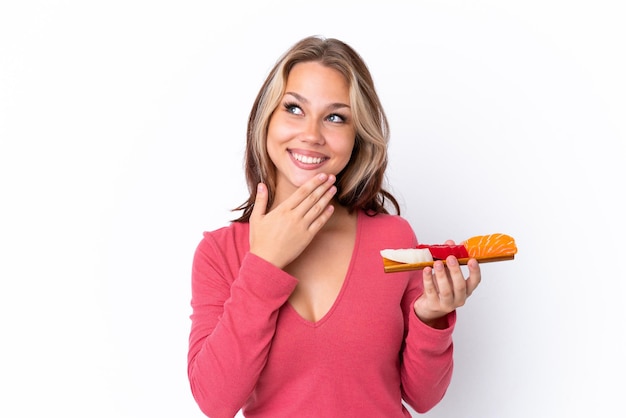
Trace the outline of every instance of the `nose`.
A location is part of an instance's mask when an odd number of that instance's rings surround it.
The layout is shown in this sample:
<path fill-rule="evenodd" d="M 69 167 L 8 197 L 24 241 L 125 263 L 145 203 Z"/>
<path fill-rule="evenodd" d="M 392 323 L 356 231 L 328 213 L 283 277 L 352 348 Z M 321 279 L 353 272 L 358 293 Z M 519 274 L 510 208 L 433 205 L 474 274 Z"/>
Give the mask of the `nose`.
<path fill-rule="evenodd" d="M 308 143 L 319 145 L 323 145 L 325 143 L 325 139 L 323 134 L 322 123 L 312 119 L 310 119 L 306 124 L 302 133 L 302 141 Z"/>

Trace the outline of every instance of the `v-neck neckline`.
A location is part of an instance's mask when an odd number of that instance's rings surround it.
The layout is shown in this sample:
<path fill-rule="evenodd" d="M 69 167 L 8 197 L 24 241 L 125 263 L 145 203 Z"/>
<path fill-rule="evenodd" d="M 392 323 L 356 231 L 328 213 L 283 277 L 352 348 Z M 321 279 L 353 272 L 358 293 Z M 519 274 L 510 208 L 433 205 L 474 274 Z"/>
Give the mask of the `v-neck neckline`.
<path fill-rule="evenodd" d="M 319 327 L 329 319 L 337 308 L 345 294 L 349 285 L 357 255 L 360 242 L 360 238 L 362 231 L 362 211 L 357 211 L 357 217 L 355 239 L 349 264 L 342 284 L 338 293 L 328 311 L 316 321 L 309 320 L 304 317 L 297 311 L 289 300 L 286 302 L 287 308 L 302 323 L 311 327 Z"/>

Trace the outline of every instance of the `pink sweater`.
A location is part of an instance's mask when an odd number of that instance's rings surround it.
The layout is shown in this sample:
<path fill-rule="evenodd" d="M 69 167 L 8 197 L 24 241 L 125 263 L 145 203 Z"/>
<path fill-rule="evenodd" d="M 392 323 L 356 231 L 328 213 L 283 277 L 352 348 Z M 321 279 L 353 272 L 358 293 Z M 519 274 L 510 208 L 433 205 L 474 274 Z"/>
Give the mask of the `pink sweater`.
<path fill-rule="evenodd" d="M 425 325 L 415 315 L 411 306 L 422 291 L 422 272 L 384 273 L 380 250 L 386 248 L 410 248 L 418 243 L 408 221 L 393 215 L 368 216 L 361 212 L 358 216 L 356 243 L 343 287 L 329 312 L 316 323 L 304 320 L 287 301 L 297 282 L 294 277 L 249 252 L 249 224 L 237 223 L 205 234 L 195 253 L 192 274 L 192 308 L 188 360 L 188 374 L 193 395 L 202 411 L 211 418 L 232 418 L 242 407 L 245 417 L 360 417 L 411 417 L 402 404 L 402 398 L 418 412 L 428 411 L 441 400 L 450 382 L 453 364 L 452 333 L 456 317 L 454 312 L 448 316 L 449 328 L 438 331 Z"/>

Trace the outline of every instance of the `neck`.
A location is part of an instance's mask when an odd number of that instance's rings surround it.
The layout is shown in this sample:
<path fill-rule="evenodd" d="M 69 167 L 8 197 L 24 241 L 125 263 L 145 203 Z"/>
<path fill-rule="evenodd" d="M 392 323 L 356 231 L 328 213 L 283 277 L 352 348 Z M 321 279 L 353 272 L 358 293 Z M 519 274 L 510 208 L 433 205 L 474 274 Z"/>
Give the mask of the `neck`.
<path fill-rule="evenodd" d="M 322 231 L 327 230 L 332 230 L 338 228 L 345 227 L 346 223 L 353 219 L 356 219 L 357 213 L 356 211 L 350 213 L 347 207 L 340 205 L 336 200 L 331 203 L 334 207 L 334 211 L 331 217 L 322 229 Z"/>

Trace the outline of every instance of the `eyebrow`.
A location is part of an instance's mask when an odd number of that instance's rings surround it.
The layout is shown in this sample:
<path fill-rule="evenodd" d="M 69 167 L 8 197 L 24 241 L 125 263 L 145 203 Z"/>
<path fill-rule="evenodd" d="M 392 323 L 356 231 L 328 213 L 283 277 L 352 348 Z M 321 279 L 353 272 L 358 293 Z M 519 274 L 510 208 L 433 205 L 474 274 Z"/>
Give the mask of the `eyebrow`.
<path fill-rule="evenodd" d="M 297 93 L 293 92 L 285 92 L 285 95 L 290 95 L 292 96 L 299 101 L 303 103 L 308 104 L 309 102 L 306 98 Z M 339 102 L 335 103 L 331 103 L 328 107 L 333 110 L 339 109 L 342 108 L 346 108 L 350 109 L 349 105 L 342 103 Z"/>

